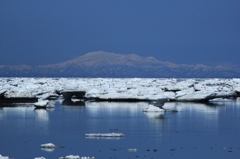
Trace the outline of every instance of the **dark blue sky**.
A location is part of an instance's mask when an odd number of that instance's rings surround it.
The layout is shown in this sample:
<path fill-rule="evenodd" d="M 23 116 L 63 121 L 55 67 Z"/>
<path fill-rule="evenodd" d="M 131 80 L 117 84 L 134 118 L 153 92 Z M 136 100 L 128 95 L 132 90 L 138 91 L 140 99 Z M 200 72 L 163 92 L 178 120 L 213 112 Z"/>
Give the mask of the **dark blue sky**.
<path fill-rule="evenodd" d="M 170 61 L 176 63 L 195 64 L 199 63 L 211 65 L 239 65 L 240 53 L 240 0 L 127 0 L 39 0 L 0 0 L 0 65 L 15 65 L 19 64 L 38 65 L 55 63 L 71 59 L 92 51 L 105 51 L 124 54 L 134 53 L 143 56 L 153 56 L 162 61 Z"/>

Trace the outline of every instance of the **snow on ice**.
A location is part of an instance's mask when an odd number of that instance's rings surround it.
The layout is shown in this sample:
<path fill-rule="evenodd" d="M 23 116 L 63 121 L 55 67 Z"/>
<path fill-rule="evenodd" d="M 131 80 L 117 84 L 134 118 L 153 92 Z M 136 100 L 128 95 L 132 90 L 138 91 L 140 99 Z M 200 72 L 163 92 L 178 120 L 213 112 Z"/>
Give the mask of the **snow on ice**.
<path fill-rule="evenodd" d="M 117 99 L 126 100 L 130 99 L 143 100 L 158 100 L 167 98 L 172 101 L 206 101 L 212 99 L 218 98 L 239 97 L 240 91 L 240 79 L 177 79 L 133 78 L 0 78 L 0 98 L 29 97 L 35 97 L 41 100 L 47 99 L 51 97 L 60 97 L 62 96 L 61 92 L 66 91 L 86 91 L 84 98 L 94 98 L 106 100 L 113 99 Z"/>

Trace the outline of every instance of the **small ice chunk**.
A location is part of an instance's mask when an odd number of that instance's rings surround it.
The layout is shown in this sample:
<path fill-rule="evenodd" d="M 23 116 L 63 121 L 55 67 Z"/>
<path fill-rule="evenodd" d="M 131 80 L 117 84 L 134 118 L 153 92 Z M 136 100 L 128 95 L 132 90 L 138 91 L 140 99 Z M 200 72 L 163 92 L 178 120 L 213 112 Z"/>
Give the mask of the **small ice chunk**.
<path fill-rule="evenodd" d="M 122 133 L 88 133 L 90 134 L 85 134 L 85 137 L 124 137 L 124 134 Z"/>
<path fill-rule="evenodd" d="M 0 153 L 0 159 L 11 159 L 7 156 L 2 156 Z"/>
<path fill-rule="evenodd" d="M 64 148 L 64 146 L 59 146 L 55 145 L 52 143 L 45 143 L 47 144 L 42 144 L 41 147 L 41 149 L 47 151 L 51 152 L 54 151 L 55 148 Z"/>
<path fill-rule="evenodd" d="M 33 159 L 46 159 L 43 157 L 36 157 Z"/>
<path fill-rule="evenodd" d="M 137 148 L 130 148 L 126 150 L 129 152 L 137 152 Z"/>
<path fill-rule="evenodd" d="M 80 159 L 80 156 L 76 155 L 77 156 L 71 155 L 69 155 L 64 158 L 66 159 Z"/>
<path fill-rule="evenodd" d="M 55 103 L 53 102 L 48 102 L 46 106 L 48 107 L 46 108 L 55 108 Z"/>
<path fill-rule="evenodd" d="M 48 104 L 48 100 L 38 100 L 38 102 L 37 102 L 33 105 L 40 107 L 44 107 Z"/>
<path fill-rule="evenodd" d="M 76 156 L 72 155 L 69 155 L 65 157 L 61 157 L 58 159 L 95 159 L 95 157 L 91 157 L 87 156 L 81 157 L 77 155 Z"/>
<path fill-rule="evenodd" d="M 57 146 L 52 143 L 48 143 L 44 144 L 41 144 L 41 148 L 56 148 Z"/>
<path fill-rule="evenodd" d="M 145 112 L 163 112 L 166 110 L 159 108 L 161 107 L 157 107 L 151 104 L 149 104 L 147 108 L 142 111 Z"/>

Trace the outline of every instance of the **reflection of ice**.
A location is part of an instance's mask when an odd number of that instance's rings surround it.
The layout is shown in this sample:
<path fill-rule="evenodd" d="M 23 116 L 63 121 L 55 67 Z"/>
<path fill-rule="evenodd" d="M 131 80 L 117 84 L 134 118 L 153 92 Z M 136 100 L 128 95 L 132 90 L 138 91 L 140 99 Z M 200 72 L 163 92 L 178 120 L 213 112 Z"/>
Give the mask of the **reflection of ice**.
<path fill-rule="evenodd" d="M 156 134 L 160 134 L 157 136 L 162 136 L 166 135 L 170 132 L 183 132 L 188 131 L 193 132 L 195 131 L 200 132 L 204 132 L 209 133 L 207 132 L 212 131 L 217 132 L 219 129 L 219 124 L 221 121 L 221 114 L 222 116 L 221 110 L 226 106 L 221 104 L 215 103 L 200 103 L 178 102 L 167 102 L 164 106 L 165 109 L 177 110 L 179 112 L 175 113 L 165 112 L 166 113 L 154 112 L 144 112 L 144 116 L 145 114 L 148 118 L 149 120 L 149 124 L 150 126 L 155 128 L 156 132 Z M 227 106 L 230 104 L 225 104 Z M 227 101 L 227 103 L 231 102 Z M 231 105 L 233 105 L 234 106 L 232 102 Z"/>
<path fill-rule="evenodd" d="M 189 112 L 206 113 L 211 113 L 218 114 L 218 110 L 217 107 L 212 104 L 198 103 L 181 102 L 170 102 L 165 104 L 165 108 L 171 109 L 175 109 L 179 111 L 185 111 L 183 112 L 189 111 Z"/>
<path fill-rule="evenodd" d="M 168 103 L 167 102 L 166 107 L 173 107 L 180 111 L 181 112 L 177 113 L 179 119 L 177 122 L 181 123 L 182 122 L 190 122 L 187 124 L 191 124 L 191 127 L 195 127 L 196 122 L 200 124 L 199 127 L 199 128 L 194 128 L 200 130 L 200 126 L 202 129 L 206 127 L 211 127 L 212 130 L 217 130 L 218 126 L 219 118 L 219 111 L 221 107 L 222 106 L 209 105 L 202 103 Z M 195 122 L 187 121 L 189 118 L 189 120 L 192 119 L 193 116 L 195 120 Z"/>
<path fill-rule="evenodd" d="M 36 115 L 36 117 L 39 121 L 48 122 L 49 119 L 47 110 L 43 109 L 37 109 L 36 111 L 35 109 Z"/>
<path fill-rule="evenodd" d="M 164 111 L 160 112 L 144 112 L 144 113 L 148 118 L 159 119 L 164 119 Z"/>
<path fill-rule="evenodd" d="M 210 100 L 210 102 L 211 104 L 221 106 L 229 105 L 230 104 L 234 106 L 240 105 L 240 98 L 232 99 L 220 98 L 216 98 L 218 99 Z"/>
<path fill-rule="evenodd" d="M 32 111 L 32 108 L 28 107 L 4 107 L 3 109 L 3 113 L 5 117 L 16 117 L 25 119 L 30 117 L 34 117 L 34 115 Z"/>
<path fill-rule="evenodd" d="M 0 119 L 3 118 L 4 112 L 3 114 L 3 110 L 4 109 L 0 108 Z"/>
<path fill-rule="evenodd" d="M 31 107 L 24 106 L 14 107 L 4 107 L 1 114 L 2 114 L 3 120 L 6 120 L 8 124 L 9 123 L 13 125 L 12 127 L 8 126 L 5 128 L 9 129 L 5 131 L 9 131 L 12 132 L 16 131 L 21 134 L 21 133 L 26 134 L 30 133 L 29 128 L 34 128 L 35 126 L 35 131 L 37 131 L 39 133 L 46 133 L 47 131 L 48 117 L 47 113 L 43 111 L 47 111 L 45 110 L 38 110 L 34 111 L 34 108 L 32 104 Z M 37 122 L 34 121 L 37 120 Z"/>
<path fill-rule="evenodd" d="M 48 126 L 47 126 L 49 122 L 49 119 L 48 110 L 44 109 L 36 109 L 34 110 L 35 114 L 35 117 L 36 121 L 35 128 L 37 132 L 43 134 L 47 134 L 48 132 Z M 47 151 L 51 151 L 51 149 L 49 150 L 45 150 Z"/>
<path fill-rule="evenodd" d="M 147 105 L 147 103 L 145 102 L 128 103 L 126 102 L 86 102 L 86 107 L 87 111 L 94 115 L 96 115 L 100 112 L 102 111 L 106 112 L 106 111 L 110 114 L 115 111 L 120 111 L 124 110 L 128 111 L 129 114 L 135 114 L 141 112 L 143 108 L 145 108 Z"/>
<path fill-rule="evenodd" d="M 56 149 L 52 148 L 41 148 L 41 150 L 48 152 L 52 152 Z"/>

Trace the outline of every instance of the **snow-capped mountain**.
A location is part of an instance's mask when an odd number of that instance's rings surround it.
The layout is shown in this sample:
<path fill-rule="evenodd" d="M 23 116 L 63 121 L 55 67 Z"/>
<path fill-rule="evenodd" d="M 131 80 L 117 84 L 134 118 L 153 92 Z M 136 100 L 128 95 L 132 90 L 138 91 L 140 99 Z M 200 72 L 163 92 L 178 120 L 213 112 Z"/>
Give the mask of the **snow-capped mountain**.
<path fill-rule="evenodd" d="M 79 57 L 60 63 L 33 67 L 24 65 L 18 66 L 0 66 L 0 76 L 3 77 L 117 77 L 121 78 L 134 77 L 139 77 L 146 78 L 144 77 L 165 78 L 225 78 L 240 77 L 240 68 L 232 68 L 217 66 L 210 66 L 198 64 L 198 65 L 175 64 L 170 62 L 166 62 L 160 61 L 153 57 L 142 57 L 135 54 L 119 54 L 100 51 L 98 52 L 91 52 Z"/>

